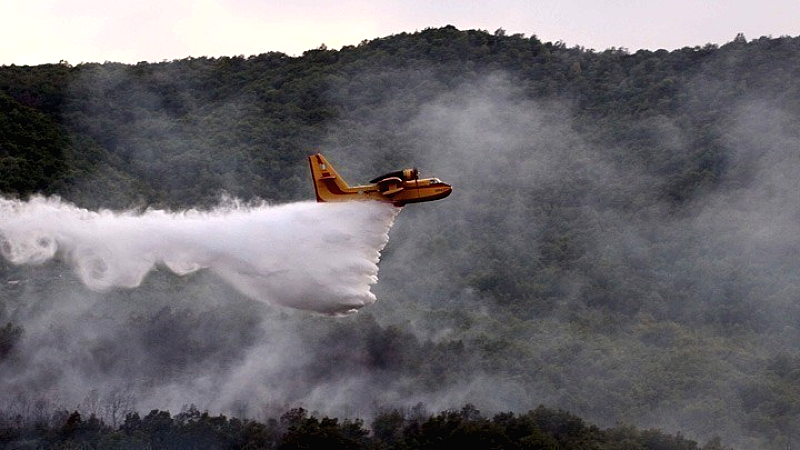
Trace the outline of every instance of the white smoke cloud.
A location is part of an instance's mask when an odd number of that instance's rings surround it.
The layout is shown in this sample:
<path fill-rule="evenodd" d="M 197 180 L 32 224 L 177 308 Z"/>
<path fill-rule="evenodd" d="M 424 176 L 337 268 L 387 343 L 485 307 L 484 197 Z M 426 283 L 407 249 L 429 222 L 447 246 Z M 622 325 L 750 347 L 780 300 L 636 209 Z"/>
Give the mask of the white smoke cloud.
<path fill-rule="evenodd" d="M 141 213 L 85 210 L 56 198 L 35 197 L 28 201 L 0 199 L 0 253 L 14 264 L 39 264 L 56 257 L 69 261 L 84 284 L 95 291 L 139 287 L 146 274 L 161 264 L 181 276 L 204 268 L 214 272 L 242 293 L 252 299 L 294 308 L 338 315 L 351 313 L 377 300 L 369 288 L 377 282 L 379 253 L 388 240 L 388 232 L 399 209 L 377 202 L 316 203 L 304 202 L 275 206 L 246 207 L 235 204 L 204 212 L 198 211 L 171 212 L 152 210 Z"/>

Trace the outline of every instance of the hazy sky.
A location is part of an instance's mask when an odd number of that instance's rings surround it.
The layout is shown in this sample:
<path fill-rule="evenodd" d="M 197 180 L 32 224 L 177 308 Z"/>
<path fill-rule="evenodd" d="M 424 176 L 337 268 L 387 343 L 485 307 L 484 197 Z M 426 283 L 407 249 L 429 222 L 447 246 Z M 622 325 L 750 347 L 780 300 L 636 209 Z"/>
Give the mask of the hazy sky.
<path fill-rule="evenodd" d="M 537 35 L 543 41 L 563 41 L 570 47 L 576 45 L 601 50 L 611 47 L 665 49 L 729 42 L 741 31 L 749 39 L 765 36 L 800 36 L 800 1 L 796 0 L 558 0 L 430 1 L 344 0 L 340 1 L 316 0 L 275 1 L 261 0 L 132 0 L 117 3 L 106 0 L 0 0 L 0 15 L 4 19 L 0 31 L 0 64 L 40 64 L 65 60 L 71 63 L 112 61 L 125 62 L 173 60 L 193 56 L 250 55 L 273 51 L 296 55 L 323 44 L 332 49 L 406 31 L 410 32 L 451 24 L 460 29 L 480 29 L 492 32 L 501 27 L 509 34 Z"/>

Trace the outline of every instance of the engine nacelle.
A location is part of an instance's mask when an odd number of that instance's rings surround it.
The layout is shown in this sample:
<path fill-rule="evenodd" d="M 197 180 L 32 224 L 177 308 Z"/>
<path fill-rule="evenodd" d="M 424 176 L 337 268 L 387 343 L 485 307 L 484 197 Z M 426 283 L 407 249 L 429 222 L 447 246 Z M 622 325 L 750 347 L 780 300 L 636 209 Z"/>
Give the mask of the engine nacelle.
<path fill-rule="evenodd" d="M 403 170 L 403 177 L 402 177 L 404 181 L 409 181 L 414 180 L 419 178 L 419 173 L 417 169 L 415 168 L 409 168 Z"/>

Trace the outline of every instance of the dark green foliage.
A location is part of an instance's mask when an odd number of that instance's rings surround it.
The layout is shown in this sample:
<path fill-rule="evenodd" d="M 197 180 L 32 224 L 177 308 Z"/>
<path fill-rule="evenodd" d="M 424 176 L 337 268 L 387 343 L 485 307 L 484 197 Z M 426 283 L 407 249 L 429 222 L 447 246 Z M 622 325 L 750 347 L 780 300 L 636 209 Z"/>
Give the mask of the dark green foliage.
<path fill-rule="evenodd" d="M 318 448 L 333 449 L 438 449 L 461 448 L 490 449 L 518 449 L 609 450 L 641 448 L 663 450 L 698 450 L 697 443 L 679 436 L 671 436 L 656 430 L 641 430 L 620 426 L 604 430 L 585 425 L 581 420 L 565 412 L 540 407 L 519 417 L 511 413 L 498 414 L 492 419 L 485 418 L 471 405 L 467 405 L 460 411 L 445 411 L 427 418 L 409 416 L 397 410 L 376 417 L 372 431 L 365 429 L 361 420 L 318 419 L 301 408 L 290 410 L 278 421 L 271 419 L 267 423 L 216 416 L 192 408 L 173 417 L 168 411 L 153 410 L 142 418 L 137 413 L 129 414 L 118 429 L 111 428 L 93 416 L 85 420 L 76 411 L 62 418 L 61 422 L 50 425 L 0 427 L 0 445 L 10 448 L 45 447 L 51 448 L 210 449 L 235 448 L 262 449 L 276 448 L 283 449 Z M 375 425 L 387 421 L 393 422 L 391 436 L 386 435 L 386 429 Z M 709 444 L 706 448 L 721 448 L 718 438 Z"/>
<path fill-rule="evenodd" d="M 0 192 L 22 195 L 28 195 L 35 192 L 46 193 L 54 193 L 62 180 L 66 165 L 64 155 L 67 150 L 68 142 L 60 126 L 49 117 L 37 110 L 19 103 L 0 90 Z"/>
<path fill-rule="evenodd" d="M 278 449 L 328 448 L 337 449 L 364 449 L 369 448 L 368 431 L 363 429 L 360 421 L 345 421 L 340 426 L 338 419 L 324 418 L 320 421 L 314 417 L 304 419 L 289 427 L 288 432 L 281 438 Z"/>
<path fill-rule="evenodd" d="M 335 51 L 324 48 L 309 51 L 296 59 L 277 52 L 248 57 L 194 58 L 154 64 L 66 64 L 0 68 L 0 98 L 5 172 L 0 190 L 7 193 L 56 192 L 89 205 L 99 201 L 86 185 L 103 185 L 108 207 L 140 202 L 181 206 L 213 203 L 222 191 L 244 199 L 258 197 L 281 201 L 309 197 L 301 159 L 325 138 L 326 128 L 346 121 L 349 142 L 336 143 L 349 148 L 369 147 L 384 155 L 403 150 L 392 120 L 407 117 L 446 91 L 500 71 L 513 79 L 527 99 L 568 99 L 575 103 L 576 128 L 587 131 L 592 143 L 618 149 L 627 158 L 642 159 L 644 173 L 668 174 L 670 181 L 663 186 L 663 198 L 680 203 L 692 197 L 694 191 L 715 183 L 726 166 L 718 147 L 724 112 L 717 107 L 741 98 L 744 86 L 782 107 L 797 109 L 789 100 L 797 89 L 791 78 L 798 40 L 785 38 L 681 49 L 671 52 L 642 50 L 635 53 L 614 49 L 598 52 L 540 42 L 537 38 L 444 27 L 411 34 L 403 33 Z M 688 146 L 677 155 L 663 144 L 652 128 L 637 125 L 670 116 L 688 136 Z M 385 118 L 368 116 L 393 97 L 399 100 Z M 358 132 L 369 121 L 385 122 L 380 134 Z M 701 80 L 715 83 L 714 98 L 694 88 Z M 65 159 L 71 174 L 63 179 Z"/>

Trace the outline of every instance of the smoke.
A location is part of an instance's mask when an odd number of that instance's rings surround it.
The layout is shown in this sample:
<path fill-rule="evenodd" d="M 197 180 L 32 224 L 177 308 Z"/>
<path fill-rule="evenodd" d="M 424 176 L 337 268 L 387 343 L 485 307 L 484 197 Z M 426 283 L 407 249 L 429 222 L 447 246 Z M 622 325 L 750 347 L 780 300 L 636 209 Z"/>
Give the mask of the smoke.
<path fill-rule="evenodd" d="M 251 299 L 294 308 L 338 315 L 352 313 L 376 300 L 370 288 L 377 280 L 379 253 L 388 240 L 388 232 L 399 209 L 378 202 L 316 203 L 296 203 L 277 206 L 246 207 L 238 205 L 223 206 L 207 212 L 199 211 L 169 212 L 153 209 L 142 213 L 85 210 L 55 198 L 36 197 L 28 201 L 0 199 L 0 253 L 14 264 L 40 264 L 55 257 L 68 261 L 84 284 L 94 291 L 138 287 L 148 273 L 158 266 L 163 266 L 180 276 L 206 269 L 216 274 Z"/>
<path fill-rule="evenodd" d="M 796 408 L 782 399 L 796 395 L 798 308 L 797 113 L 746 97 L 714 113 L 714 126 L 685 119 L 720 93 L 702 80 L 685 89 L 684 119 L 655 115 L 634 122 L 589 124 L 572 101 L 532 100 L 511 77 L 496 75 L 436 89 L 436 94 L 417 89 L 435 78 L 427 71 L 385 71 L 347 80 L 349 90 L 332 89 L 331 92 L 370 92 L 376 99 L 336 98 L 342 115 L 321 146 L 347 180 L 416 164 L 425 176 L 435 176 L 455 186 L 448 200 L 410 206 L 385 240 L 396 209 L 380 204 L 308 205 L 306 202 L 275 207 L 222 207 L 209 212 L 86 212 L 55 199 L 7 200 L 0 211 L 1 248 L 7 260 L 40 264 L 45 273 L 51 260 L 75 266 L 78 278 L 103 294 L 43 289 L 47 274 L 38 273 L 40 281 L 5 286 L 11 319 L 26 329 L 18 350 L 20 360 L 0 367 L 0 391 L 59 393 L 63 405 L 92 404 L 80 396 L 96 388 L 104 399 L 131 392 L 138 408 L 178 408 L 189 402 L 211 410 L 273 417 L 297 405 L 335 415 L 365 416 L 380 408 L 424 402 L 433 410 L 457 408 L 469 401 L 482 409 L 523 411 L 539 404 L 560 407 L 603 425 L 619 422 L 680 431 L 695 439 L 721 435 L 727 440 L 745 442 L 763 432 L 753 428 L 762 418 L 773 419 L 769 409 Z M 373 286 L 380 300 L 365 312 L 336 321 L 244 300 L 225 290 L 228 283 L 247 297 L 293 307 L 337 314 L 371 302 L 373 284 L 378 252 L 384 244 L 381 283 Z M 164 288 L 147 282 L 164 279 L 160 266 L 185 275 Z M 791 424 L 775 433 L 794 434 Z M 796 410 L 782 416 L 794 424 Z M 129 291 L 114 286 L 144 286 Z M 692 183 L 698 177 L 716 182 Z"/>
<path fill-rule="evenodd" d="M 454 193 L 446 201 L 408 210 L 394 230 L 377 295 L 386 300 L 373 309 L 383 324 L 402 324 L 424 339 L 465 342 L 470 368 L 426 398 L 430 405 L 458 407 L 466 385 L 477 408 L 522 410 L 543 404 L 565 408 L 602 426 L 622 422 L 683 432 L 702 441 L 717 434 L 737 444 L 763 438 L 754 417 L 768 417 L 776 423 L 797 418 L 796 413 L 763 413 L 772 407 L 777 412 L 794 385 L 787 375 L 775 376 L 768 365 L 797 371 L 798 226 L 798 115 L 793 109 L 760 99 L 757 91 L 731 100 L 723 89 L 698 80 L 685 86 L 679 112 L 673 116 L 656 114 L 636 119 L 613 117 L 590 124 L 576 102 L 565 99 L 532 100 L 510 76 L 494 75 L 463 83 L 407 111 L 408 102 L 391 98 L 368 118 L 359 119 L 357 104 L 331 143 L 344 142 L 350 129 L 372 137 L 369 145 L 354 143 L 342 160 L 367 161 L 374 146 L 385 150 L 380 160 L 401 157 L 416 164 L 422 172 L 454 184 Z M 774 434 L 794 436 L 794 427 L 785 426 Z M 392 141 L 382 147 L 388 128 Z"/>

